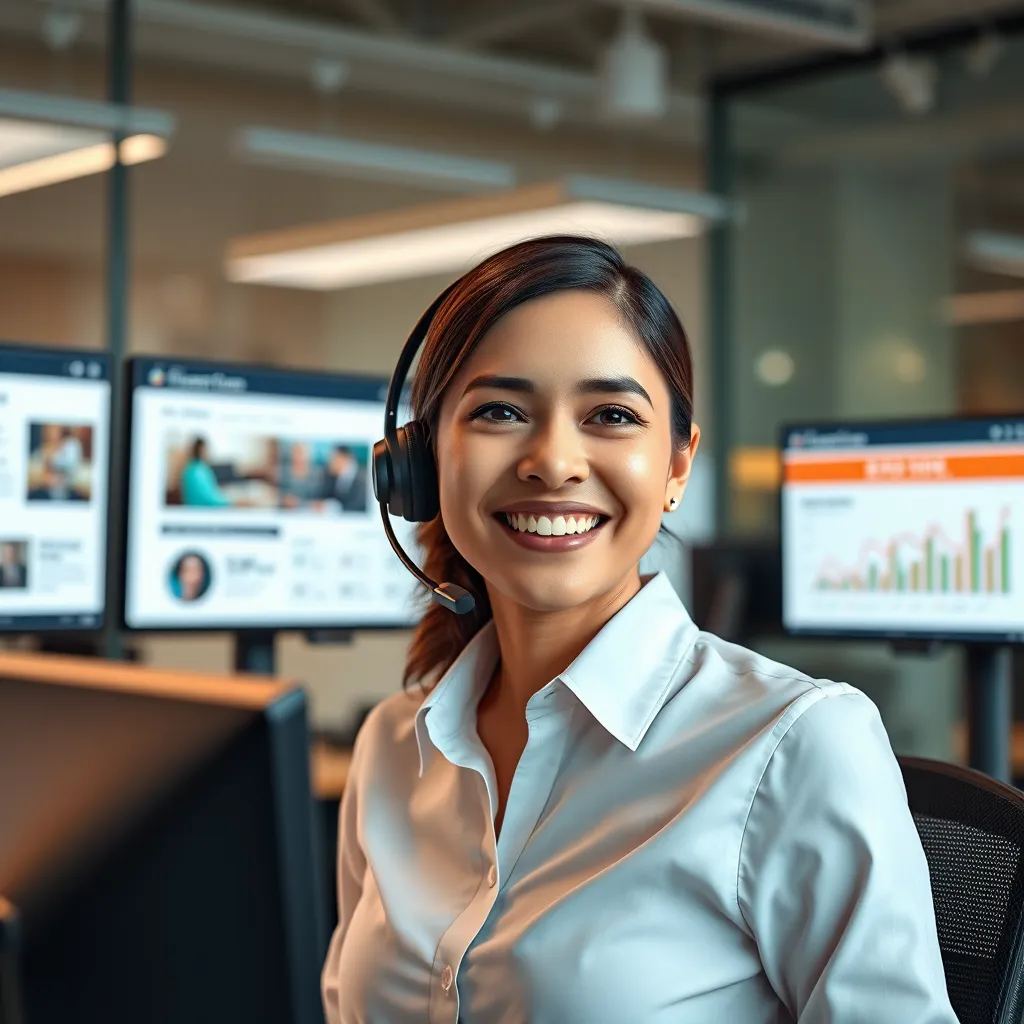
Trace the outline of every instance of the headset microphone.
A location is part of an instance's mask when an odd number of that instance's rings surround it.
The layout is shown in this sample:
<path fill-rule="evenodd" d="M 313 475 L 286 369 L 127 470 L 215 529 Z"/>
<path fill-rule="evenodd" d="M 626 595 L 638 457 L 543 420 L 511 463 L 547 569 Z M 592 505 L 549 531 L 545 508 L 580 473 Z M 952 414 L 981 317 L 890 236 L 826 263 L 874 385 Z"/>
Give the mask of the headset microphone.
<path fill-rule="evenodd" d="M 473 596 L 463 588 L 448 582 L 439 583 L 431 579 L 417 566 L 400 545 L 389 520 L 389 515 L 401 516 L 409 522 L 430 522 L 439 512 L 437 470 L 424 424 L 413 419 L 401 427 L 397 427 L 397 411 L 403 388 L 413 361 L 440 306 L 459 282 L 457 281 L 443 291 L 421 317 L 402 349 L 388 388 L 385 410 L 385 437 L 374 445 L 372 468 L 373 489 L 380 506 L 385 533 L 393 549 L 407 570 L 429 589 L 434 600 L 457 614 L 469 613 L 476 606 Z"/>

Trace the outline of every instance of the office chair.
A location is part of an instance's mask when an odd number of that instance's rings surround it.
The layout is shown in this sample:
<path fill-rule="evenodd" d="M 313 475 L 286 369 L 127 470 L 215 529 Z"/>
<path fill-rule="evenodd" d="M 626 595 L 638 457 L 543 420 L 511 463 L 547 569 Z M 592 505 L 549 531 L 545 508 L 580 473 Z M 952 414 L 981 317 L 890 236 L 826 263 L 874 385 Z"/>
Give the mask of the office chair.
<path fill-rule="evenodd" d="M 938 935 L 950 1000 L 961 1024 L 1020 1024 L 1024 1010 L 1024 794 L 975 770 L 923 758 L 899 757 L 912 814 L 929 864 Z"/>

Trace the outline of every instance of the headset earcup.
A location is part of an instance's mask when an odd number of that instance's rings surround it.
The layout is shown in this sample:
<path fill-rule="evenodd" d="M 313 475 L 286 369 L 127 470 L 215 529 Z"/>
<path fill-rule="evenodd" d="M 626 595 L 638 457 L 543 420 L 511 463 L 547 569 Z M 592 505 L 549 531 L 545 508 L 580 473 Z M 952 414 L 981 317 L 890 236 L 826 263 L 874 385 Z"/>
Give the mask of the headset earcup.
<path fill-rule="evenodd" d="M 415 522 L 427 522 L 433 520 L 439 512 L 439 503 L 436 464 L 423 426 L 418 420 L 410 420 L 398 432 L 404 471 L 396 474 L 402 490 L 403 515 L 407 520 Z"/>

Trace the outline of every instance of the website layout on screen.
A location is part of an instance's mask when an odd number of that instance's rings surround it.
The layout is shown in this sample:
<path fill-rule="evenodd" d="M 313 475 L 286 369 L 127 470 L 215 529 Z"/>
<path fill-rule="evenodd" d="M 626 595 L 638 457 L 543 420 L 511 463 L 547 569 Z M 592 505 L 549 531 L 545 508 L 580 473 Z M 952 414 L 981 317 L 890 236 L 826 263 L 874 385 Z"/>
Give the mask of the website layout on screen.
<path fill-rule="evenodd" d="M 110 384 L 107 359 L 83 353 L 60 354 L 0 347 L 0 630 L 25 630 L 51 628 L 97 628 L 102 625 L 105 591 Z"/>
<path fill-rule="evenodd" d="M 133 364 L 126 619 L 131 628 L 267 628 L 407 625 L 415 621 L 417 586 L 388 545 L 372 488 L 371 449 L 383 432 L 385 382 L 243 368 L 214 369 L 197 365 L 140 361 Z M 413 523 L 392 519 L 396 534 L 415 557 Z"/>
<path fill-rule="evenodd" d="M 986 637 L 1024 639 L 1024 418 L 993 421 L 967 421 L 837 430 L 794 429 L 787 433 L 783 454 L 783 551 L 784 621 L 789 630 L 900 636 Z"/>

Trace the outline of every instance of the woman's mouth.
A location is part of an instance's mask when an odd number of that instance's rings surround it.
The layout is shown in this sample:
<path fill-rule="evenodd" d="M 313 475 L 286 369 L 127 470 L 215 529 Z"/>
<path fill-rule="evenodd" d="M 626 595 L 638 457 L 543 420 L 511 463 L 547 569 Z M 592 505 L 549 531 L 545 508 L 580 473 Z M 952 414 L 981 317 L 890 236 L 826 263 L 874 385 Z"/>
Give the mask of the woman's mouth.
<path fill-rule="evenodd" d="M 498 512 L 494 517 L 514 542 L 531 550 L 555 552 L 576 550 L 591 543 L 603 528 L 609 517 L 601 515 L 540 516 L 520 513 Z"/>

